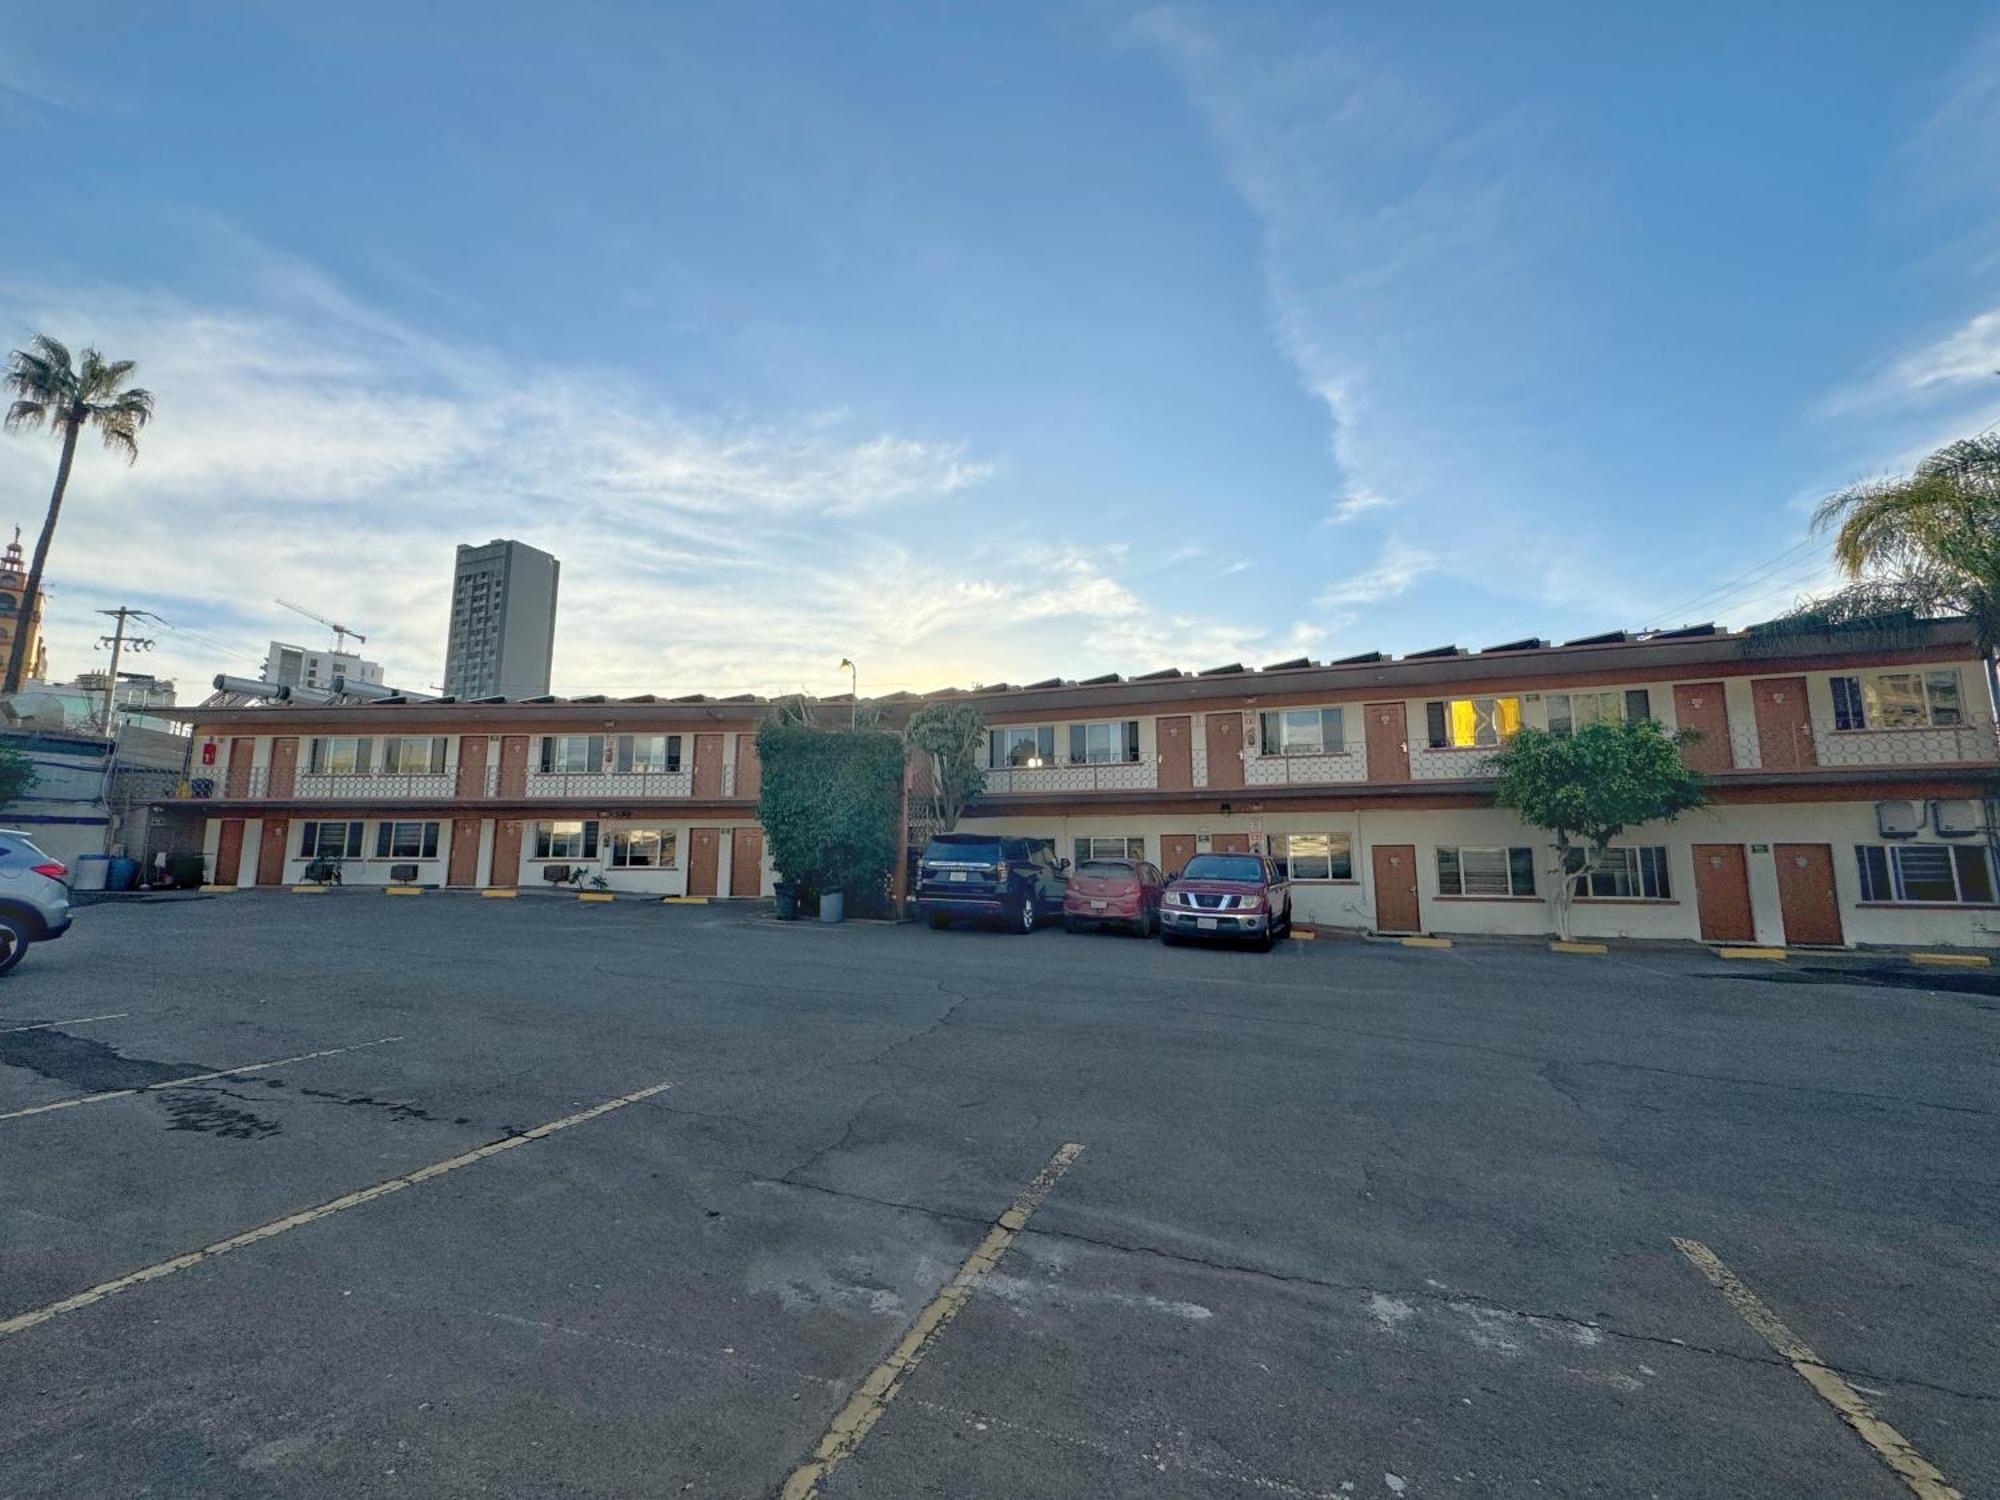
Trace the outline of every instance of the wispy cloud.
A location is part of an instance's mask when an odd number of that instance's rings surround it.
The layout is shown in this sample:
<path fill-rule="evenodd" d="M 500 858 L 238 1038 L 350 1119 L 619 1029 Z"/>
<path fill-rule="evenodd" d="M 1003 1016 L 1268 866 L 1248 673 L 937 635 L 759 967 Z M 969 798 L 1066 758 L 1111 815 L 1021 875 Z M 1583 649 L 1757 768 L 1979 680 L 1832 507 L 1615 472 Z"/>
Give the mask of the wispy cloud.
<path fill-rule="evenodd" d="M 1442 562 L 1436 553 L 1392 536 L 1384 545 L 1375 562 L 1358 572 L 1351 574 L 1321 594 L 1318 601 L 1322 608 L 1331 608 L 1376 603 L 1404 594 L 1425 577 L 1439 571 Z"/>
<path fill-rule="evenodd" d="M 89 450 L 81 458 L 51 566 L 49 628 L 55 670 L 65 675 L 97 665 L 95 608 L 126 602 L 156 609 L 173 623 L 148 663 L 199 693 L 211 672 L 250 670 L 270 637 L 317 639 L 317 630 L 271 603 L 289 597 L 358 626 L 398 684 L 424 689 L 439 679 L 453 545 L 512 535 L 556 553 L 565 566 L 555 674 L 558 691 L 838 691 L 833 662 L 854 655 L 874 690 L 1105 671 L 1192 660 L 1224 639 L 1254 647 L 1267 632 L 1228 625 L 1229 605 L 1170 611 L 1148 597 L 1126 548 L 1052 545 L 993 500 L 1004 468 L 970 439 L 862 429 L 838 402 L 796 413 L 728 417 L 677 410 L 615 372 L 549 369 L 522 376 L 488 350 L 436 338 L 354 298 L 310 265 L 238 245 L 252 267 L 241 302 L 220 306 L 118 287 L 0 285 L 0 328 L 12 343 L 41 328 L 136 359 L 160 406 L 132 469 Z M 32 538 L 53 465 L 53 444 L 13 435 L 0 441 L 0 486 Z"/>
<path fill-rule="evenodd" d="M 1371 512 L 1395 507 L 1399 502 L 1369 487 L 1363 486 L 1350 491 L 1335 503 L 1327 519 L 1329 524 L 1343 525 Z"/>

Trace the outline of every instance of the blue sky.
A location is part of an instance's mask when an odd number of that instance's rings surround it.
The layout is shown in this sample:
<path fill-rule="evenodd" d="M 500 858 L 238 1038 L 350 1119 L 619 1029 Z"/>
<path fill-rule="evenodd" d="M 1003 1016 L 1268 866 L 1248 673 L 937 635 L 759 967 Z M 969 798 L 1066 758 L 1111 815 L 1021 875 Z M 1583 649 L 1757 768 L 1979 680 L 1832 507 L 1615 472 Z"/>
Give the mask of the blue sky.
<path fill-rule="evenodd" d="M 2000 7 L 1989 5 L 1161 5 L 1073 2 L 990 5 L 531 5 L 47 7 L 14 15 L 0 41 L 0 130 L 11 247 L 0 255 L 0 341 L 42 330 L 139 360 L 160 412 L 131 471 L 92 451 L 80 465 L 50 571 L 56 672 L 95 666 L 96 607 L 140 603 L 167 617 L 150 664 L 189 683 L 253 666 L 269 636 L 320 637 L 270 601 L 296 598 L 359 627 L 400 684 L 438 681 L 452 544 L 519 535 L 564 559 L 556 687 L 573 692 L 842 690 L 841 655 L 860 661 L 864 690 L 1281 660 L 1770 615 L 1825 578 L 1824 548 L 1805 538 L 1812 501 L 2000 417 Z M 0 439 L 0 517 L 39 522 L 53 445 Z"/>

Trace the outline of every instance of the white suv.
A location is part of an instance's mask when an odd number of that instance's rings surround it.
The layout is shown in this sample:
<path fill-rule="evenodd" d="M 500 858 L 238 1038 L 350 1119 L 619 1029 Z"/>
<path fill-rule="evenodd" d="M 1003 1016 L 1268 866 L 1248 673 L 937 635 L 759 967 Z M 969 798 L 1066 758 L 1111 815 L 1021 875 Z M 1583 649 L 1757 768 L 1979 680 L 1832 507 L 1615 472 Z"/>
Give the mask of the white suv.
<path fill-rule="evenodd" d="M 0 975 L 13 970 L 32 943 L 58 938 L 71 926 L 70 893 L 67 868 L 40 850 L 24 832 L 0 829 Z"/>

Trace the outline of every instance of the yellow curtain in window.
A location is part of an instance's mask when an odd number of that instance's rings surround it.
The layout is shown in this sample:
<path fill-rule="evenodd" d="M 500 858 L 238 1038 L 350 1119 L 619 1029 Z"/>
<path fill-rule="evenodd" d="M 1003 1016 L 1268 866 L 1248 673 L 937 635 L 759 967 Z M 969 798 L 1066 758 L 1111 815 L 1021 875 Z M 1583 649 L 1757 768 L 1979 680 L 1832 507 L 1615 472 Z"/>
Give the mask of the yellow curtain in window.
<path fill-rule="evenodd" d="M 1520 727 L 1520 699 L 1509 697 L 1496 700 L 1496 719 L 1500 736 L 1503 741 L 1517 732 Z"/>
<path fill-rule="evenodd" d="M 1475 704 L 1469 700 L 1453 700 L 1450 704 L 1450 743 L 1455 747 L 1473 747 L 1477 740 L 1477 716 Z"/>

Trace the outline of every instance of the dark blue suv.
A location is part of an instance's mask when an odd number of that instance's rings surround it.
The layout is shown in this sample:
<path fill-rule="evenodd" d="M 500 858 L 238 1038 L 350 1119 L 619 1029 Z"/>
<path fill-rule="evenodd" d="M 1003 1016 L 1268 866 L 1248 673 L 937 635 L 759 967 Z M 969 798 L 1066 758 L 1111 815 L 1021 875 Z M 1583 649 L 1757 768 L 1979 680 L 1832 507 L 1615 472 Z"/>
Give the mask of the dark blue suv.
<path fill-rule="evenodd" d="M 1061 915 L 1067 886 L 1066 861 L 1058 861 L 1045 840 L 961 832 L 936 835 L 926 846 L 918 870 L 917 907 L 934 928 L 946 928 L 954 917 L 999 918 L 1012 932 L 1031 933 L 1042 918 Z"/>

